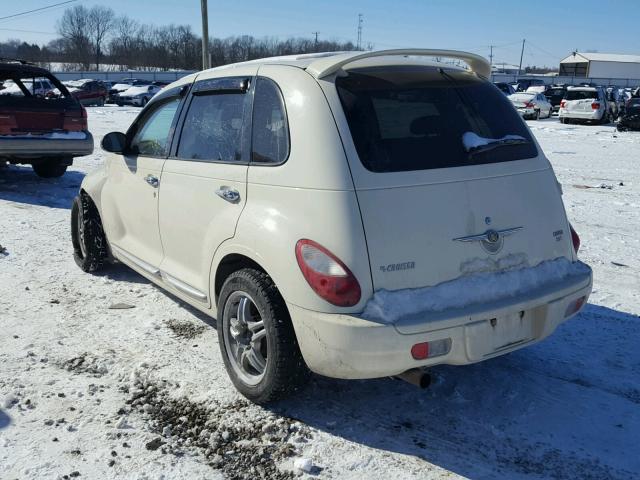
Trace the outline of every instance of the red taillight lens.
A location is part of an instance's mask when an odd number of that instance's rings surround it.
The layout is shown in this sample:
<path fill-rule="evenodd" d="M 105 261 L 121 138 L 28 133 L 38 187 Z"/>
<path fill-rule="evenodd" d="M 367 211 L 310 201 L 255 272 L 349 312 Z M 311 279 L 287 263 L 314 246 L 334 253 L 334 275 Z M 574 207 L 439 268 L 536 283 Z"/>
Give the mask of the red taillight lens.
<path fill-rule="evenodd" d="M 576 253 L 577 254 L 579 250 L 581 242 L 579 237 L 577 233 L 570 224 L 570 229 L 573 246 Z"/>
<path fill-rule="evenodd" d="M 565 318 L 566 318 L 578 312 L 586 302 L 586 296 L 583 296 L 571 302 L 567 307 L 565 311 Z"/>
<path fill-rule="evenodd" d="M 302 239 L 297 242 L 295 250 L 297 261 L 303 275 L 311 287 L 319 296 L 333 305 L 347 307 L 355 305 L 360 301 L 361 291 L 358 281 L 349 269 L 334 255 L 328 250 L 312 240 Z"/>
<path fill-rule="evenodd" d="M 446 338 L 444 339 L 436 340 L 428 342 L 417 343 L 412 346 L 410 352 L 414 360 L 422 360 L 448 354 L 450 352 L 452 343 L 450 338 Z"/>
<path fill-rule="evenodd" d="M 594 110 L 598 110 L 600 108 L 600 104 L 596 102 L 594 102 L 591 104 L 591 108 Z"/>
<path fill-rule="evenodd" d="M 566 103 L 563 99 L 560 103 L 560 108 L 564 108 L 566 107 Z"/>
<path fill-rule="evenodd" d="M 68 131 L 82 131 L 87 130 L 87 113 L 85 108 L 82 105 L 80 111 L 69 111 L 65 112 L 64 120 L 64 124 L 63 128 Z"/>
<path fill-rule="evenodd" d="M 526 108 L 532 108 L 534 107 L 533 103 L 529 102 L 526 102 L 525 105 Z"/>

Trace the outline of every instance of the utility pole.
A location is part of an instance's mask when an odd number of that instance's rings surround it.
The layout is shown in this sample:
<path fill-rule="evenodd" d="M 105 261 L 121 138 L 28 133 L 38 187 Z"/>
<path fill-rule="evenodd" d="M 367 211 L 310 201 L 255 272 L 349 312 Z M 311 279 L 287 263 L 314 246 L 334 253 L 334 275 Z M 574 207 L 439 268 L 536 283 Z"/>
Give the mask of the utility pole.
<path fill-rule="evenodd" d="M 521 74 L 522 66 L 523 56 L 525 45 L 525 43 L 526 39 L 523 39 L 519 66 L 518 73 L 519 76 Z"/>
<path fill-rule="evenodd" d="M 494 46 L 492 45 L 490 45 L 490 53 L 489 57 L 490 61 L 490 65 L 494 64 L 493 63 L 493 50 Z"/>
<path fill-rule="evenodd" d="M 357 50 L 362 50 L 362 30 L 363 18 L 363 14 L 359 13 L 361 14 L 358 14 L 358 19 L 357 40 Z"/>
<path fill-rule="evenodd" d="M 201 0 L 202 27 L 202 66 L 203 70 L 210 68 L 209 53 L 209 46 L 208 23 L 207 0 Z"/>
<path fill-rule="evenodd" d="M 313 35 L 315 35 L 314 49 L 317 53 L 318 49 L 318 36 L 320 32 L 319 32 L 315 31 L 317 32 L 312 32 Z"/>

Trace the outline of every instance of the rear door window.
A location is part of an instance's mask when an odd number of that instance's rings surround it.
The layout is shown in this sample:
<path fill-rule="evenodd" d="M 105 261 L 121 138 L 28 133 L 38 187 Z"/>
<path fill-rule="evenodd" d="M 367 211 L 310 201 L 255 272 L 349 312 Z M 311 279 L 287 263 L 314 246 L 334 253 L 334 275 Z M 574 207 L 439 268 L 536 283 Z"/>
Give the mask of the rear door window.
<path fill-rule="evenodd" d="M 359 158 L 367 169 L 374 172 L 396 172 L 455 167 L 511 161 L 537 157 L 537 150 L 528 130 L 509 100 L 490 84 L 470 73 L 455 70 L 445 71 L 437 67 L 377 67 L 353 70 L 346 76 L 337 78 L 336 84 Z M 496 140 L 503 144 L 497 148 L 473 148 Z"/>
<path fill-rule="evenodd" d="M 228 78 L 207 80 L 195 84 L 194 91 L 184 122 L 177 152 L 177 157 L 184 159 L 217 162 L 241 162 L 246 161 L 246 143 L 245 139 L 249 129 L 245 127 L 245 118 L 248 113 L 250 96 L 246 94 L 247 89 L 242 82 L 248 82 L 245 78 Z"/>

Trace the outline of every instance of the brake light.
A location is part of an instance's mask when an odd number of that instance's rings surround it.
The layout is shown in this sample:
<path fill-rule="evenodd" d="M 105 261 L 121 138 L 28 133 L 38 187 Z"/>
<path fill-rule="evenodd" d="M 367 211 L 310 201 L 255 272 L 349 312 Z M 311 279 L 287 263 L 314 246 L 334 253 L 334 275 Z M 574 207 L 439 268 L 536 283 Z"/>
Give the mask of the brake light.
<path fill-rule="evenodd" d="M 583 296 L 571 302 L 570 302 L 565 311 L 565 318 L 566 318 L 578 312 L 586 302 L 586 296 Z"/>
<path fill-rule="evenodd" d="M 297 261 L 303 275 L 310 286 L 319 296 L 333 305 L 347 307 L 355 305 L 359 302 L 361 295 L 361 288 L 353 273 L 334 255 L 328 250 L 312 240 L 302 239 L 297 242 L 295 250 Z"/>
<path fill-rule="evenodd" d="M 576 253 L 577 254 L 579 250 L 581 243 L 580 239 L 577 233 L 572 226 L 573 225 L 570 225 L 570 229 L 573 246 Z"/>
<path fill-rule="evenodd" d="M 591 108 L 594 110 L 598 110 L 600 108 L 600 104 L 598 102 L 594 102 L 591 104 Z"/>
<path fill-rule="evenodd" d="M 560 108 L 564 108 L 566 107 L 566 103 L 563 99 L 560 103 Z"/>
<path fill-rule="evenodd" d="M 86 110 L 82 105 L 80 111 L 75 110 L 73 111 L 67 111 L 65 112 L 63 128 L 68 131 L 82 131 L 87 130 L 87 114 Z"/>
<path fill-rule="evenodd" d="M 530 102 L 526 102 L 525 104 L 525 108 L 534 108 L 534 104 Z"/>

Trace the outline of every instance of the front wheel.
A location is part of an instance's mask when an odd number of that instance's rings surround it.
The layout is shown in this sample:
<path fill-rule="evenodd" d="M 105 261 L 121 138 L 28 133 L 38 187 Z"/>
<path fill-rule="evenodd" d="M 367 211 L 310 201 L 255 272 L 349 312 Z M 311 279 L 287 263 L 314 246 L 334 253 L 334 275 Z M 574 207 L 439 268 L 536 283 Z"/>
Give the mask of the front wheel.
<path fill-rule="evenodd" d="M 108 256 L 107 251 L 107 241 L 104 232 L 99 214 L 95 205 L 91 199 L 85 194 L 81 194 L 73 200 L 71 215 L 71 234 L 74 253 L 74 259 L 77 265 L 85 272 L 96 272 L 103 268 Z"/>
<path fill-rule="evenodd" d="M 34 171 L 39 177 L 44 178 L 56 178 L 61 176 L 65 173 L 67 169 L 67 165 L 62 164 L 55 160 L 50 161 L 46 161 L 38 163 L 32 165 Z"/>
<path fill-rule="evenodd" d="M 218 341 L 227 372 L 238 391 L 247 398 L 256 403 L 266 403 L 289 395 L 300 388 L 308 378 L 309 372 L 300 352 L 291 320 L 284 301 L 272 280 L 266 273 L 248 268 L 233 272 L 224 283 L 219 297 L 217 321 Z"/>

